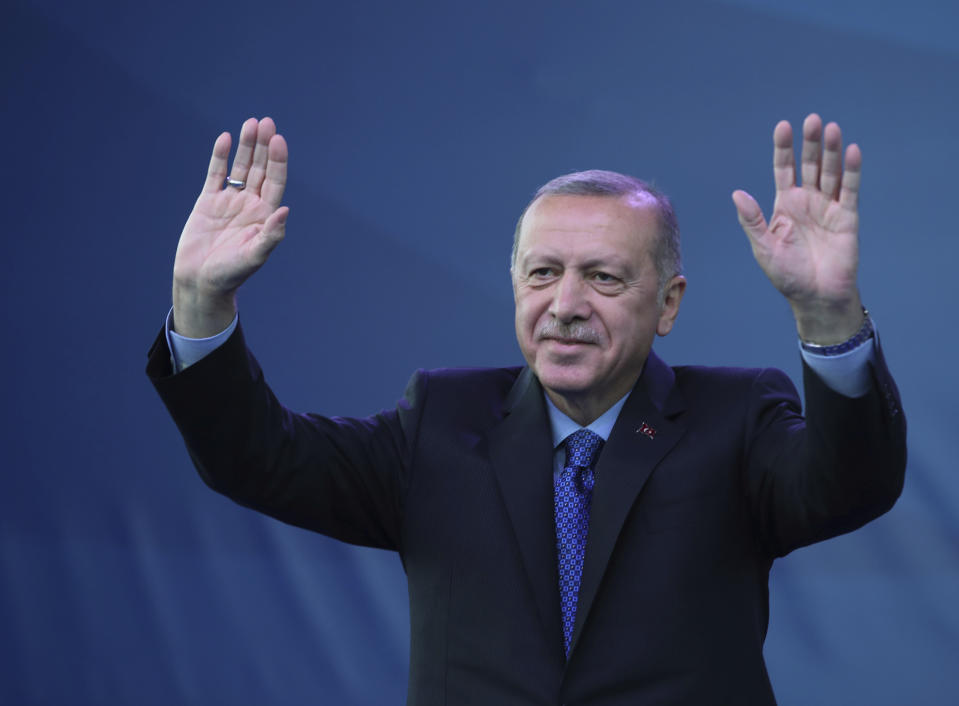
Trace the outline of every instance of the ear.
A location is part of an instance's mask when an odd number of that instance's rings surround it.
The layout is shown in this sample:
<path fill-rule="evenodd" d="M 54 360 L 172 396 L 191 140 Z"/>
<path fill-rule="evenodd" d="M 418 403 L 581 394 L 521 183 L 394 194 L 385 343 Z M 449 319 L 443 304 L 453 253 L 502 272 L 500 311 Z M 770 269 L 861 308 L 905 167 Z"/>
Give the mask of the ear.
<path fill-rule="evenodd" d="M 666 336 L 672 329 L 679 312 L 680 305 L 686 286 L 686 278 L 680 275 L 676 275 L 670 280 L 666 287 L 663 302 L 659 319 L 657 326 L 657 334 L 660 336 Z"/>

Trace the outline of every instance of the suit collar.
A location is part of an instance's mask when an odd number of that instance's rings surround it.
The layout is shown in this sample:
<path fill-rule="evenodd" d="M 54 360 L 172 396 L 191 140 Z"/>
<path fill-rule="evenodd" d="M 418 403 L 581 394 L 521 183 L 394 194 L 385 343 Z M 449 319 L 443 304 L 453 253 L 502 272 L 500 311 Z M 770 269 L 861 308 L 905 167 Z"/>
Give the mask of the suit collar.
<path fill-rule="evenodd" d="M 552 468 L 553 448 L 542 388 L 533 373 L 526 367 L 521 373 L 506 399 L 507 416 L 491 431 L 489 438 L 490 456 L 497 481 L 510 518 L 547 639 L 556 647 L 558 657 L 563 658 L 555 542 Z"/>
<path fill-rule="evenodd" d="M 681 395 L 674 386 L 675 376 L 671 368 L 651 352 L 641 376 L 630 395 L 597 462 L 586 553 L 578 601 L 576 620 L 570 650 L 572 656 L 625 521 L 653 469 L 676 444 L 686 430 L 681 415 L 685 405 Z"/>
<path fill-rule="evenodd" d="M 562 644 L 558 588 L 552 471 L 554 451 L 542 387 L 527 367 L 521 373 L 506 399 L 506 416 L 490 433 L 490 453 L 494 471 L 514 530 L 536 603 L 547 637 L 562 655 Z M 682 399 L 674 389 L 673 370 L 651 351 L 643 372 L 627 399 L 597 464 L 588 543 L 571 650 L 572 654 L 625 519 L 653 468 L 680 438 L 685 428 L 674 419 L 683 409 Z"/>
<path fill-rule="evenodd" d="M 675 379 L 675 374 L 671 367 L 669 366 L 652 351 L 650 351 L 643 373 L 634 390 L 640 388 L 644 390 L 650 402 L 665 416 L 672 416 L 684 410 L 684 402 L 678 392 L 673 390 Z"/>

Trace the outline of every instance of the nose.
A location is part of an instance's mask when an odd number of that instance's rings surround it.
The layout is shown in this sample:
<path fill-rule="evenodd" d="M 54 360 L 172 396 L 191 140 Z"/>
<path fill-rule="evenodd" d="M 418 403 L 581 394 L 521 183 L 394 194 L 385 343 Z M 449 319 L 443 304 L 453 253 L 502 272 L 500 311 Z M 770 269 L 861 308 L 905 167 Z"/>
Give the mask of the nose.
<path fill-rule="evenodd" d="M 567 271 L 559 279 L 555 285 L 549 311 L 552 316 L 564 323 L 568 323 L 576 319 L 584 320 L 589 318 L 591 312 L 588 301 L 586 283 L 574 273 Z"/>

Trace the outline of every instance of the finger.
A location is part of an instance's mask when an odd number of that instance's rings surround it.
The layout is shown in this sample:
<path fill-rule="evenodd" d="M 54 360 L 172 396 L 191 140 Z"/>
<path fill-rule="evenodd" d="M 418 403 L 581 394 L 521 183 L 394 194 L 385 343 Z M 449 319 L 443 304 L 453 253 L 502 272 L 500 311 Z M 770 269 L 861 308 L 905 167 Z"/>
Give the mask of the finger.
<path fill-rule="evenodd" d="M 215 142 L 211 158 L 205 183 L 202 192 L 207 193 L 216 192 L 221 190 L 227 171 L 227 165 L 231 144 L 231 135 L 227 132 L 223 132 L 218 137 Z"/>
<path fill-rule="evenodd" d="M 275 208 L 279 206 L 282 200 L 287 178 L 288 148 L 285 140 L 282 136 L 277 134 L 272 137 L 269 144 L 269 152 L 264 181 L 261 190 L 261 198 Z"/>
<path fill-rule="evenodd" d="M 839 202 L 842 207 L 855 212 L 858 206 L 858 197 L 861 180 L 862 154 L 857 144 L 852 144 L 847 147 L 845 157 L 845 167 L 842 177 L 839 195 Z"/>
<path fill-rule="evenodd" d="M 838 195 L 840 182 L 842 178 L 842 141 L 841 130 L 835 122 L 830 122 L 824 130 L 824 147 L 820 180 L 820 188 L 823 194 L 831 199 L 836 199 Z"/>
<path fill-rule="evenodd" d="M 249 118 L 243 125 L 240 132 L 236 154 L 234 158 L 230 174 L 231 179 L 245 182 L 250 168 L 253 152 L 255 146 L 258 122 L 255 118 Z"/>
<path fill-rule="evenodd" d="M 763 237 L 768 230 L 767 223 L 757 202 L 750 194 L 741 190 L 737 190 L 732 193 L 732 199 L 736 208 L 739 221 L 747 236 L 754 243 Z"/>
<path fill-rule="evenodd" d="M 822 121 L 818 114 L 812 113 L 805 118 L 803 125 L 803 141 L 801 161 L 802 186 L 809 188 L 819 188 L 821 153 Z"/>
<path fill-rule="evenodd" d="M 276 246 L 285 238 L 285 226 L 289 211 L 289 207 L 283 207 L 278 209 L 268 217 L 259 233 L 254 238 L 251 244 L 251 257 L 256 266 L 262 265 Z"/>
<path fill-rule="evenodd" d="M 259 123 L 256 136 L 256 142 L 253 154 L 251 166 L 246 179 L 246 189 L 258 194 L 266 173 L 269 145 L 271 139 L 276 133 L 276 127 L 274 122 L 270 117 L 265 117 Z"/>
<path fill-rule="evenodd" d="M 792 188 L 795 184 L 795 164 L 793 148 L 793 138 L 791 125 L 788 121 L 782 120 L 776 126 L 774 130 L 774 179 L 777 192 Z"/>

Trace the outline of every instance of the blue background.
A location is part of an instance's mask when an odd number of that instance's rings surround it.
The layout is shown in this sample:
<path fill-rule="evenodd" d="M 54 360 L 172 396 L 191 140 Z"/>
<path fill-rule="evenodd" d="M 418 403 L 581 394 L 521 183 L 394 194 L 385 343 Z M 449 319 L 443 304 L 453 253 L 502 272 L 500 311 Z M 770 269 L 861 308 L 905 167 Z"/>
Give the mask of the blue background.
<path fill-rule="evenodd" d="M 689 287 L 676 330 L 656 348 L 668 362 L 778 366 L 797 379 L 799 359 L 789 310 L 753 262 L 728 194 L 745 187 L 769 210 L 772 201 L 771 134 L 775 121 L 818 111 L 864 149 L 861 287 L 900 385 L 910 425 L 910 458 L 905 494 L 891 513 L 857 533 L 796 552 L 775 565 L 766 656 L 779 701 L 788 704 L 942 705 L 959 697 L 959 479 L 957 473 L 956 197 L 959 4 L 944 1 L 775 3 L 756 0 L 648 2 L 273 2 L 145 3 L 12 0 L 3 11 L 0 122 L 7 166 L 0 174 L 4 209 L 0 367 L 4 372 L 0 500 L 0 704 L 400 704 L 405 695 L 408 654 L 407 595 L 400 564 L 393 554 L 350 547 L 257 516 L 208 491 L 195 474 L 173 426 L 143 374 L 145 354 L 169 305 L 171 266 L 179 232 L 201 185 L 214 137 L 250 115 L 273 115 L 291 148 L 288 238 L 240 295 L 247 336 L 280 398 L 297 410 L 363 415 L 394 404 L 415 367 L 517 364 L 507 266 L 513 223 L 536 186 L 558 174 L 594 166 L 649 178 L 673 196 L 682 225 Z"/>

